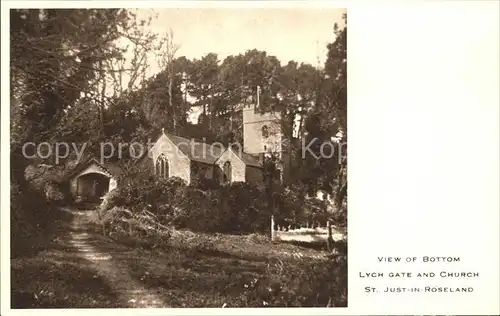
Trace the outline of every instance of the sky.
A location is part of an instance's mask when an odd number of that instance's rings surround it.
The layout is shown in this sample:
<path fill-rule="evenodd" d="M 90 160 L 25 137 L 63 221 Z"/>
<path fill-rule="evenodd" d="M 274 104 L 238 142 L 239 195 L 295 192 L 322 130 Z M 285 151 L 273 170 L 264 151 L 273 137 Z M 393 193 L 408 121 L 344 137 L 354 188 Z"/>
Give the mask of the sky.
<path fill-rule="evenodd" d="M 203 9 L 193 8 L 157 8 L 153 9 L 137 9 L 137 14 L 139 19 L 146 19 L 153 17 L 150 27 L 151 31 L 160 34 L 165 34 L 170 28 L 174 34 L 174 43 L 181 45 L 175 57 L 185 56 L 189 59 L 201 57 L 209 53 L 217 53 L 221 62 L 227 55 L 237 55 L 251 49 L 265 50 L 269 55 L 275 55 L 283 66 L 291 60 L 308 63 L 314 66 L 323 66 L 325 61 L 327 52 L 326 45 L 334 40 L 333 28 L 335 23 L 343 25 L 342 16 L 347 10 L 335 8 L 218 8 L 207 8 Z M 152 75 L 160 71 L 155 62 L 151 62 L 148 74 Z M 189 117 L 194 121 L 199 114 L 197 110 Z"/>
<path fill-rule="evenodd" d="M 174 42 L 180 45 L 177 55 L 189 58 L 200 58 L 210 52 L 217 53 L 221 60 L 228 55 L 243 53 L 247 50 L 254 49 L 265 50 L 268 54 L 276 56 L 284 65 L 290 60 L 317 65 L 318 61 L 323 65 L 326 57 L 326 45 L 334 40 L 333 27 L 336 22 L 342 25 L 342 14 L 347 10 L 332 8 L 298 8 L 278 9 L 234 8 L 202 9 L 189 8 L 177 9 L 138 9 L 138 17 L 143 18 L 158 15 L 158 19 L 153 19 L 151 23 L 151 31 L 161 34 L 171 29 L 174 33 Z"/>

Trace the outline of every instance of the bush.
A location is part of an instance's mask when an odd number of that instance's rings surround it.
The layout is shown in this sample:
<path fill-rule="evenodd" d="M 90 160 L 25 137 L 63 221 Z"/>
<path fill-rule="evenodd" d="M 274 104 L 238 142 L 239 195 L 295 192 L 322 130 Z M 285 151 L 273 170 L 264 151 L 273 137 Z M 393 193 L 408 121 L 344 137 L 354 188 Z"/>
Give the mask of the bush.
<path fill-rule="evenodd" d="M 113 207 L 113 208 L 104 213 L 101 219 L 103 226 L 108 227 L 107 232 L 111 237 L 123 243 L 124 239 L 149 248 L 163 247 L 167 245 L 171 235 L 171 230 L 159 223 L 155 215 L 145 210 L 138 213 L 134 213 L 127 209 L 120 207 Z"/>
<path fill-rule="evenodd" d="M 171 225 L 179 229 L 186 228 L 196 232 L 241 233 L 260 233 L 269 231 L 270 218 L 274 213 L 276 223 L 280 225 L 291 225 L 313 221 L 325 223 L 328 217 L 328 211 L 323 202 L 315 199 L 307 200 L 302 194 L 300 188 L 276 188 L 272 196 L 272 206 L 268 205 L 269 192 L 263 191 L 260 187 L 244 182 L 235 183 L 229 186 L 218 186 L 208 180 L 204 182 L 199 181 L 189 186 L 181 179 L 173 177 L 166 180 L 144 181 L 129 181 L 115 192 L 111 193 L 105 197 L 101 210 L 105 211 L 115 206 L 124 207 L 135 213 L 147 209 L 154 214 L 162 225 Z"/>
<path fill-rule="evenodd" d="M 271 214 L 265 203 L 264 193 L 257 187 L 246 183 L 236 183 L 231 186 L 221 187 L 214 189 L 203 190 L 200 182 L 188 187 L 182 179 L 173 177 L 168 179 L 151 182 L 143 182 L 124 186 L 106 195 L 100 209 L 102 213 L 117 206 L 126 208 L 133 213 L 146 209 L 155 215 L 162 225 L 171 225 L 180 229 L 186 228 L 197 232 L 216 232 L 225 233 L 258 232 L 267 231 Z"/>
<path fill-rule="evenodd" d="M 11 183 L 11 257 L 17 257 L 23 255 L 29 255 L 34 253 L 41 247 L 43 248 L 45 243 L 50 242 L 51 236 L 57 227 L 59 222 L 65 220 L 69 221 L 70 216 L 68 212 L 64 212 L 55 207 L 53 201 L 48 201 L 44 192 L 34 188 L 27 183 L 22 187 L 15 183 Z"/>
<path fill-rule="evenodd" d="M 324 307 L 328 306 L 347 307 L 347 262 L 344 256 L 333 256 L 326 259 L 322 258 L 318 259 L 309 258 L 290 261 L 275 259 L 268 265 L 266 277 L 253 280 L 244 286 L 250 291 L 247 295 L 247 306 L 258 307 L 268 306 L 271 307 Z"/>
<path fill-rule="evenodd" d="M 177 177 L 173 177 L 165 180 L 163 179 L 149 182 L 129 183 L 116 189 L 116 192 L 110 193 L 106 196 L 101 207 L 104 211 L 115 206 L 121 206 L 134 211 L 139 211 L 146 208 L 158 216 L 168 216 L 183 199 L 187 185 L 185 181 Z"/>
<path fill-rule="evenodd" d="M 115 189 L 108 192 L 103 196 L 103 200 L 101 204 L 98 209 L 100 213 L 103 213 L 111 209 L 116 206 L 119 206 L 121 203 L 121 192 L 117 189 Z"/>
<path fill-rule="evenodd" d="M 328 202 L 313 198 L 306 198 L 306 193 L 300 185 L 295 185 L 291 187 L 283 187 L 273 192 L 272 199 L 276 208 L 275 213 L 275 223 L 281 226 L 298 226 L 307 223 L 311 224 L 316 223 L 323 225 L 331 218 L 331 211 L 328 206 Z"/>
<path fill-rule="evenodd" d="M 266 231 L 269 227 L 272 210 L 267 206 L 265 193 L 257 186 L 241 182 L 243 183 L 236 183 L 231 186 L 222 189 L 223 207 L 228 207 L 227 211 L 229 219 L 229 227 L 226 228 L 230 232 L 244 232 L 253 233 Z"/>
<path fill-rule="evenodd" d="M 67 197 L 69 196 L 59 184 L 51 181 L 45 184 L 44 193 L 45 191 L 46 200 L 52 203 L 57 204 L 61 204 L 67 201 Z"/>
<path fill-rule="evenodd" d="M 67 202 L 70 195 L 67 187 L 58 182 L 61 178 L 61 166 L 49 166 L 41 164 L 39 165 L 30 165 L 26 167 L 24 175 L 27 182 L 31 190 L 38 192 L 45 195 L 45 200 L 54 204 L 61 204 Z"/>
<path fill-rule="evenodd" d="M 28 202 L 36 200 L 46 202 L 42 200 L 43 196 L 36 195 L 31 192 L 22 192 L 19 186 L 13 183 L 11 186 L 11 256 L 16 257 L 28 251 L 31 247 L 31 240 L 37 239 L 40 233 L 40 229 L 36 225 L 36 217 L 33 211 L 29 207 Z M 40 204 L 43 206 L 44 203 Z"/>
<path fill-rule="evenodd" d="M 218 181 L 214 180 L 216 179 L 204 178 L 200 178 L 202 179 L 196 179 L 191 185 L 192 187 L 197 188 L 204 191 L 209 190 L 215 190 L 220 188 L 221 186 Z"/>
<path fill-rule="evenodd" d="M 175 248 L 180 249 L 186 254 L 192 257 L 201 254 L 209 254 L 215 251 L 216 249 L 215 241 L 207 236 L 201 237 L 198 235 L 188 231 L 176 231 L 172 234 L 169 245 Z"/>
<path fill-rule="evenodd" d="M 256 187 L 246 183 L 237 183 L 231 186 L 221 187 L 216 190 L 210 190 L 204 191 L 196 187 L 189 187 L 182 203 L 174 211 L 171 218 L 171 223 L 177 228 L 186 228 L 193 231 L 217 233 L 250 233 L 266 231 L 268 229 L 271 213 L 268 209 L 264 199 L 263 192 Z"/>
<path fill-rule="evenodd" d="M 186 191 L 185 197 L 179 207 L 174 209 L 169 220 L 176 228 L 181 229 L 187 228 L 193 231 L 200 231 L 211 232 L 216 231 L 215 227 L 221 224 L 218 222 L 224 217 L 216 214 L 219 209 L 216 206 L 219 200 L 218 191 L 205 191 L 191 187 Z"/>

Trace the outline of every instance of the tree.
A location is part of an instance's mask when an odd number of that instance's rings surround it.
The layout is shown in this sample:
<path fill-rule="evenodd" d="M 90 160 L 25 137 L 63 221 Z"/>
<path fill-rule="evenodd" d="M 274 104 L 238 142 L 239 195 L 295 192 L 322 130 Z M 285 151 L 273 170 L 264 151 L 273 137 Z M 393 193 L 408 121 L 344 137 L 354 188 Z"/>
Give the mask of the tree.
<path fill-rule="evenodd" d="M 56 9 L 14 9 L 10 11 L 11 71 L 11 97 L 17 100 L 19 115 L 14 118 L 24 132 L 21 138 L 13 137 L 16 141 L 12 144 L 12 181 L 24 182 L 24 169 L 27 163 L 22 154 L 22 147 L 25 141 L 41 142 L 49 140 L 56 132 L 66 109 L 76 105 L 81 98 L 90 98 L 96 102 L 102 102 L 102 96 L 98 95 L 96 90 L 99 73 L 99 65 L 106 60 L 119 57 L 123 52 L 116 44 L 116 40 L 121 37 L 121 30 L 128 29 L 130 18 L 128 11 L 120 9 L 90 9 L 86 10 Z"/>
<path fill-rule="evenodd" d="M 219 86 L 217 82 L 217 78 L 219 70 L 219 62 L 217 54 L 210 53 L 199 59 L 194 59 L 192 62 L 192 66 L 189 73 L 190 81 L 189 91 L 190 95 L 196 99 L 195 106 L 201 106 L 203 110 L 203 114 L 201 123 L 207 126 L 209 130 L 211 130 L 213 121 L 216 115 L 214 108 L 215 99 L 218 93 Z"/>
<path fill-rule="evenodd" d="M 127 29 L 122 30 L 120 39 L 123 43 L 124 49 L 123 53 L 130 53 L 131 57 L 127 59 L 125 55 L 121 55 L 116 58 L 106 60 L 102 68 L 106 81 L 110 81 L 113 97 L 117 97 L 126 90 L 131 91 L 139 89 L 144 81 L 147 71 L 150 67 L 149 58 L 150 53 L 154 48 L 155 43 L 158 39 L 158 35 L 148 30 L 152 20 L 152 16 L 147 20 L 139 20 L 136 14 L 129 11 L 130 18 Z"/>
<path fill-rule="evenodd" d="M 175 107 L 173 101 L 173 89 L 175 78 L 175 71 L 174 62 L 175 56 L 180 46 L 174 42 L 174 34 L 171 28 L 168 33 L 166 33 L 158 45 L 156 53 L 158 66 L 162 69 L 165 69 L 166 71 L 168 83 L 168 95 L 169 115 L 172 120 L 172 128 L 175 133 L 176 127 L 177 129 L 177 124 Z"/>
<path fill-rule="evenodd" d="M 333 118 L 330 122 L 326 124 L 327 129 L 334 133 L 336 132 L 335 136 L 339 136 L 338 141 L 342 147 L 342 150 L 347 151 L 347 54 L 347 16 L 345 13 L 343 17 L 345 25 L 342 29 L 336 24 L 334 28 L 335 37 L 335 41 L 328 45 L 328 53 L 327 60 L 325 64 L 325 71 L 327 75 L 327 82 L 328 92 L 326 95 L 325 109 L 330 110 L 331 114 L 326 118 Z M 336 186 L 329 184 L 333 188 L 334 200 L 337 210 L 344 210 L 343 204 L 347 202 L 347 156 L 340 156 L 338 160 L 340 167 L 336 175 Z M 323 110 L 322 114 L 327 115 L 327 111 Z M 337 153 L 341 155 L 346 153 Z"/>
<path fill-rule="evenodd" d="M 309 195 L 316 195 L 319 189 L 333 196 L 335 218 L 330 218 L 340 225 L 346 225 L 347 177 L 347 160 L 346 156 L 347 126 L 347 52 L 346 47 L 347 31 L 346 16 L 344 16 L 345 25 L 341 27 L 334 25 L 334 41 L 327 46 L 328 52 L 324 69 L 315 69 L 309 65 L 299 65 L 292 61 L 282 68 L 280 83 L 282 87 L 280 92 L 280 100 L 283 105 L 282 112 L 282 129 L 286 134 L 288 139 L 294 139 L 295 135 L 300 140 L 300 144 L 291 143 L 290 150 L 296 158 L 292 173 L 295 176 L 291 184 L 299 184 L 305 187 L 306 191 Z M 306 155 L 302 157 L 304 147 L 308 149 Z"/>
<path fill-rule="evenodd" d="M 25 178 L 25 171 L 29 162 L 23 153 L 23 146 L 28 142 L 52 142 L 58 138 L 86 142 L 94 136 L 92 133 L 93 127 L 101 131 L 104 118 L 105 103 L 111 98 L 105 94 L 104 79 L 102 67 L 108 60 L 119 59 L 123 56 L 123 50 L 116 43 L 130 27 L 130 16 L 128 10 L 118 9 L 10 9 L 10 21 L 11 125 L 11 175 L 12 235 L 13 249 L 18 251 L 26 245 L 31 248 L 33 241 L 26 239 L 30 237 L 38 238 L 36 232 L 47 231 L 54 219 L 42 192 L 35 190 Z"/>

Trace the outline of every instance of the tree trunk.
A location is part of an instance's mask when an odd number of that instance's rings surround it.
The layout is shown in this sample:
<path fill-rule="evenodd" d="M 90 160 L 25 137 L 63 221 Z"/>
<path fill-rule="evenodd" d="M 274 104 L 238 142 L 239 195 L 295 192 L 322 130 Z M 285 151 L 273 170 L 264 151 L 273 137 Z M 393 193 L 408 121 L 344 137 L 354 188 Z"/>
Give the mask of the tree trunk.
<path fill-rule="evenodd" d="M 212 85 L 210 89 L 211 91 L 210 101 L 209 110 L 209 118 L 208 116 L 209 124 L 209 130 L 212 131 L 213 125 L 214 116 L 213 105 L 213 89 Z"/>
<path fill-rule="evenodd" d="M 335 196 L 334 200 L 337 208 L 340 209 L 345 198 L 347 194 L 347 177 L 344 173 L 346 167 L 345 164 L 345 157 L 344 160 L 338 174 L 338 181 L 339 185 L 337 191 L 335 192 Z"/>
<path fill-rule="evenodd" d="M 176 122 L 175 109 L 173 105 L 173 99 L 172 95 L 173 85 L 173 73 L 172 69 L 170 69 L 169 80 L 168 92 L 169 94 L 169 106 L 171 110 L 172 115 L 173 129 L 174 134 L 176 130 Z M 170 65 L 172 62 L 173 61 L 170 61 Z"/>
<path fill-rule="evenodd" d="M 332 230 L 331 223 L 329 220 L 327 223 L 328 232 L 327 243 L 327 249 L 330 253 L 331 252 L 334 250 L 334 243 L 332 235 Z"/>
<path fill-rule="evenodd" d="M 102 86 L 100 102 L 99 106 L 99 120 L 100 126 L 99 137 L 104 131 L 104 107 L 106 95 L 106 85 L 107 87 L 106 80 L 106 76 L 104 70 L 103 63 L 101 60 L 99 64 L 99 69 L 100 75 L 102 82 Z"/>

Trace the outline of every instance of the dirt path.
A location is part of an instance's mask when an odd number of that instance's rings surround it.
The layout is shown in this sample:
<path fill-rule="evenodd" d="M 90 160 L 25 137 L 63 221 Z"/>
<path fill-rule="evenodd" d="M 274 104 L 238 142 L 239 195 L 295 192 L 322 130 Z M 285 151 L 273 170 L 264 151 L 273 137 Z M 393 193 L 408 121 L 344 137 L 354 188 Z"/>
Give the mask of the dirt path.
<path fill-rule="evenodd" d="M 119 262 L 112 257 L 114 256 L 119 257 L 119 255 L 123 255 L 123 251 L 110 251 L 108 246 L 106 252 L 98 249 L 99 243 L 95 243 L 96 236 L 85 231 L 89 224 L 88 219 L 88 212 L 75 212 L 75 217 L 71 226 L 69 243 L 77 250 L 79 255 L 92 263 L 92 267 L 96 270 L 98 275 L 105 279 L 110 285 L 113 290 L 119 294 L 119 300 L 128 303 L 129 307 L 147 308 L 168 307 L 162 301 L 158 294 L 146 289 L 138 282 L 131 277 L 126 269 L 120 266 Z"/>
<path fill-rule="evenodd" d="M 27 304 L 29 299 L 28 294 L 34 297 L 40 307 L 105 307 L 146 308 L 169 307 L 164 298 L 156 290 L 145 288 L 136 275 L 132 277 L 126 263 L 131 257 L 131 249 L 114 243 L 106 239 L 91 229 L 90 211 L 72 211 L 73 219 L 54 241 L 54 246 L 32 258 L 25 258 L 12 261 L 13 277 L 13 307 L 23 308 L 23 302 L 16 302 L 16 295 Z M 16 284 L 23 289 L 22 293 L 15 292 Z"/>

